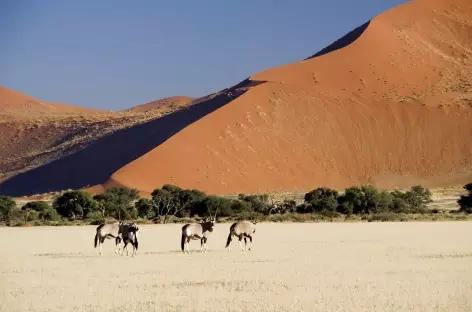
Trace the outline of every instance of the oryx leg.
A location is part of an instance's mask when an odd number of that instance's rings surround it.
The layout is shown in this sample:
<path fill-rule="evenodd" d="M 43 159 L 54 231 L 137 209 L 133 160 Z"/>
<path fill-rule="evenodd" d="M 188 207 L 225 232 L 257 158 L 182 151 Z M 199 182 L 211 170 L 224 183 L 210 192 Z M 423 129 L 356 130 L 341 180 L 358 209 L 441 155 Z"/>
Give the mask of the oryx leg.
<path fill-rule="evenodd" d="M 245 252 L 247 249 L 247 238 L 248 237 L 244 236 L 245 248 Z"/>
<path fill-rule="evenodd" d="M 201 243 L 201 247 L 200 252 L 203 253 L 204 242 L 204 238 L 202 238 L 200 239 Z"/>
<path fill-rule="evenodd" d="M 132 257 L 136 256 L 135 255 L 136 248 L 134 242 L 133 244 L 133 248 Z"/>
<path fill-rule="evenodd" d="M 187 253 L 190 254 L 189 245 L 189 243 L 191 239 L 191 237 L 187 237 L 186 241 L 186 245 Z"/>
<path fill-rule="evenodd" d="M 253 239 L 251 235 L 248 235 L 250 242 L 249 250 L 252 250 L 252 247 Z"/>
<path fill-rule="evenodd" d="M 99 252 L 101 256 L 102 254 L 102 250 L 105 239 L 105 237 L 100 237 L 99 242 Z"/>
<path fill-rule="evenodd" d="M 241 233 L 238 237 L 239 237 L 239 243 L 241 250 L 245 251 L 242 245 L 242 241 L 241 243 L 243 236 Z"/>
<path fill-rule="evenodd" d="M 203 241 L 205 253 L 207 253 L 208 247 L 207 249 L 207 245 L 206 242 L 207 244 L 207 239 L 209 238 L 205 237 L 203 238 L 204 242 Z"/>
<path fill-rule="evenodd" d="M 116 248 L 115 249 L 115 254 L 119 254 L 120 253 L 121 243 L 121 239 L 118 235 L 115 239 Z"/>

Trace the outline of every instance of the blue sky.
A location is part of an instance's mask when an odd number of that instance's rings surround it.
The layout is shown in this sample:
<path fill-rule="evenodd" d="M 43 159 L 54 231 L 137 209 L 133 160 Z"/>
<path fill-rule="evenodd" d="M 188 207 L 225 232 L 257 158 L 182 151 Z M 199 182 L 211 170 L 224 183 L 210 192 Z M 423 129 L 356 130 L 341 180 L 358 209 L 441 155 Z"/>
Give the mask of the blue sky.
<path fill-rule="evenodd" d="M 161 98 L 175 95 L 202 96 L 230 86 L 261 70 L 304 59 L 383 11 L 406 1 L 404 0 L 253 0 L 227 1 L 223 0 L 177 1 L 83 0 L 79 1 L 51 0 L 1 0 L 0 5 L 0 85 L 20 91 L 43 100 L 104 109 L 119 110 Z"/>

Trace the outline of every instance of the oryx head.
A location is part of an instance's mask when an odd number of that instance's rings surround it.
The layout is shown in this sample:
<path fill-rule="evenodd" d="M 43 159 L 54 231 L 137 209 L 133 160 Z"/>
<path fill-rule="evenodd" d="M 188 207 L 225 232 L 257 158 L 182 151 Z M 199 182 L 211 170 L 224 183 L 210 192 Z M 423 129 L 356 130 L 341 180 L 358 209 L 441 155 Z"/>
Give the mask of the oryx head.
<path fill-rule="evenodd" d="M 206 222 L 210 222 L 211 226 L 211 230 L 212 232 L 215 227 L 216 223 L 216 216 L 218 209 L 216 210 L 214 215 L 213 216 L 212 218 L 211 212 L 208 208 L 208 212 L 210 216 L 206 218 Z"/>

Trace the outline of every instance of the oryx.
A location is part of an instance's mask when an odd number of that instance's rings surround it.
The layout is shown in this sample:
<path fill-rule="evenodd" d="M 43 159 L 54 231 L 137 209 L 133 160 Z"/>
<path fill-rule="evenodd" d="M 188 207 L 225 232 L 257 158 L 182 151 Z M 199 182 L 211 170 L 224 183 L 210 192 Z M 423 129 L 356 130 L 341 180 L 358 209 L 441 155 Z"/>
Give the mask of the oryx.
<path fill-rule="evenodd" d="M 207 252 L 207 247 L 206 243 L 209 236 L 213 231 L 215 227 L 216 221 L 216 212 L 212 219 L 210 212 L 210 217 L 205 220 L 207 221 L 196 223 L 191 223 L 187 224 L 182 227 L 181 245 L 181 249 L 185 254 L 185 245 L 188 253 L 190 253 L 189 248 L 189 244 L 190 240 L 201 240 L 201 252 Z"/>
<path fill-rule="evenodd" d="M 138 226 L 134 223 L 130 224 L 126 224 L 124 227 L 123 225 L 121 233 L 122 238 L 118 236 L 116 239 L 116 245 L 120 246 L 121 240 L 122 239 L 123 240 L 124 244 L 121 254 L 122 255 L 123 255 L 125 248 L 127 252 L 127 257 L 128 255 L 128 250 L 127 246 L 130 242 L 133 247 L 133 251 L 132 256 L 134 257 L 135 254 L 138 249 L 138 236 L 139 230 Z"/>
<path fill-rule="evenodd" d="M 119 221 L 121 222 L 109 224 L 103 224 L 99 225 L 96 229 L 96 234 L 94 240 L 94 245 L 95 249 L 99 244 L 99 252 L 102 256 L 102 249 L 105 239 L 115 238 L 116 247 L 115 252 L 117 255 L 119 252 L 121 239 L 120 236 L 124 228 L 128 227 L 130 224 L 126 223 Z"/>
<path fill-rule="evenodd" d="M 243 220 L 232 224 L 230 228 L 229 234 L 227 240 L 225 248 L 228 248 L 228 252 L 231 250 L 230 245 L 232 241 L 232 237 L 235 236 L 239 238 L 239 244 L 242 250 L 245 251 L 247 250 L 247 237 L 250 241 L 249 251 L 252 247 L 253 236 L 256 230 L 255 225 L 256 221 L 252 222 L 247 220 Z M 245 244 L 245 248 L 243 248 L 241 241 L 244 237 Z"/>

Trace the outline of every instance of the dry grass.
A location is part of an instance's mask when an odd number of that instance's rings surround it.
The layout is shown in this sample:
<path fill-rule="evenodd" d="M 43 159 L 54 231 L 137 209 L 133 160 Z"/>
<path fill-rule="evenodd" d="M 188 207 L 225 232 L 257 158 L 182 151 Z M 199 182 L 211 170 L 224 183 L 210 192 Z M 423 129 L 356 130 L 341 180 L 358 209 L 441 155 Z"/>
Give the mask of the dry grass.
<path fill-rule="evenodd" d="M 210 250 L 207 254 L 194 253 L 186 256 L 179 251 L 180 225 L 141 225 L 140 252 L 135 258 L 113 255 L 113 241 L 106 241 L 103 257 L 98 256 L 93 248 L 94 226 L 78 227 L 0 228 L 0 233 L 9 238 L 3 241 L 0 262 L 0 310 L 7 311 L 288 311 L 472 311 L 472 222 L 445 222 L 423 223 L 406 223 L 263 224 L 258 224 L 252 252 L 243 253 L 235 242 L 231 253 L 223 249 L 230 224 L 219 224 L 207 244 Z M 192 250 L 199 250 L 199 243 L 194 240 L 191 245 Z"/>

